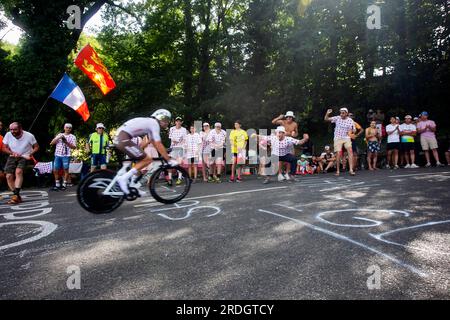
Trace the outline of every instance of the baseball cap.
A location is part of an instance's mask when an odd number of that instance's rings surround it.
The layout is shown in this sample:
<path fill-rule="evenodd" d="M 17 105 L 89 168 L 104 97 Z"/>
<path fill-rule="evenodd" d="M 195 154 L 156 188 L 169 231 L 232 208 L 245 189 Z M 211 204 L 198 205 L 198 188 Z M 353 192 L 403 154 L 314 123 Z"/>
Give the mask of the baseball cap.
<path fill-rule="evenodd" d="M 328 146 L 325 146 L 325 150 L 330 150 L 331 149 L 330 146 L 326 145 Z"/>
<path fill-rule="evenodd" d="M 285 116 L 285 118 L 290 117 L 295 118 L 294 112 L 290 111 L 288 111 Z"/>
<path fill-rule="evenodd" d="M 72 124 L 68 123 L 67 122 L 64 126 L 64 128 L 68 127 L 66 128 L 72 128 Z"/>
<path fill-rule="evenodd" d="M 281 132 L 286 133 L 285 127 L 281 126 L 279 126 L 276 130 L 276 132 Z"/>
<path fill-rule="evenodd" d="M 179 116 L 175 118 L 175 121 L 182 121 L 183 120 L 181 116 L 180 118 Z"/>
<path fill-rule="evenodd" d="M 410 115 L 406 115 L 405 118 L 406 119 L 412 119 L 414 118 Z"/>
<path fill-rule="evenodd" d="M 342 108 L 341 107 L 340 112 L 344 112 L 349 113 L 349 110 L 346 108 Z"/>
<path fill-rule="evenodd" d="M 421 116 L 429 116 L 429 113 L 425 111 L 421 113 Z"/>
<path fill-rule="evenodd" d="M 216 124 L 215 122 L 215 127 L 222 127 L 221 123 L 217 122 Z"/>
<path fill-rule="evenodd" d="M 210 126 L 209 123 L 205 123 L 207 122 L 203 123 L 203 126 Z"/>
<path fill-rule="evenodd" d="M 103 128 L 101 129 L 105 129 L 105 127 L 103 123 L 99 123 L 96 125 L 96 129 Z"/>
<path fill-rule="evenodd" d="M 300 158 L 302 159 L 306 159 L 306 157 L 303 153 Z"/>

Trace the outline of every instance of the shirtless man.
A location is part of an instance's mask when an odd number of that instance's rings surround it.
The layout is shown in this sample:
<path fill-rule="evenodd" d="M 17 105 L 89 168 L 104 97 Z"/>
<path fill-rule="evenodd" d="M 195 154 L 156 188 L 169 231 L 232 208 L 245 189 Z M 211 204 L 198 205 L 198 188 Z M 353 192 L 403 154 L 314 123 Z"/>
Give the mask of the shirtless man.
<path fill-rule="evenodd" d="M 286 132 L 286 137 L 288 137 L 297 138 L 299 133 L 298 132 L 298 125 L 296 121 L 295 123 L 295 117 L 294 112 L 290 111 L 288 111 L 285 115 L 281 115 L 277 118 L 273 119 L 272 124 L 279 126 L 283 126 L 285 128 Z"/>

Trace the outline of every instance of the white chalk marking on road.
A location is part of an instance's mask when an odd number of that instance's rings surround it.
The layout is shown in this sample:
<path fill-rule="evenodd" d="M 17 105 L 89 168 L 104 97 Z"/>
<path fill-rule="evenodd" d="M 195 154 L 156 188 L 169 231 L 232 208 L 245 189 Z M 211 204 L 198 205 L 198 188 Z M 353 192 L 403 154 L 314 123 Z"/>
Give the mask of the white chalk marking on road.
<path fill-rule="evenodd" d="M 261 189 L 245 190 L 227 193 L 223 193 L 204 196 L 186 198 L 186 199 L 183 200 L 191 200 L 204 199 L 216 197 L 225 196 L 240 195 L 246 193 L 260 192 L 267 191 L 285 189 L 290 188 L 287 186 L 283 186 L 285 187 L 281 187 L 265 188 Z M 153 203 L 156 201 L 153 199 L 148 199 L 150 200 L 145 200 L 141 202 L 145 204 L 135 205 L 135 207 L 145 207 L 147 202 L 148 203 Z"/>
<path fill-rule="evenodd" d="M 431 222 L 423 224 L 407 227 L 397 229 L 378 234 L 375 234 L 369 233 L 369 235 L 378 240 L 387 243 L 394 245 L 417 250 L 429 252 L 431 251 L 437 253 L 446 255 L 450 255 L 450 252 L 443 252 L 431 249 L 425 249 L 414 246 L 405 245 L 395 242 L 384 239 L 383 238 L 383 237 L 397 232 L 419 228 L 437 225 L 450 223 L 450 220 L 444 220 L 446 221 L 441 221 Z"/>
<path fill-rule="evenodd" d="M 343 201 L 347 201 L 353 203 L 357 203 L 357 201 L 336 196 L 337 197 L 333 197 L 333 199 L 328 199 L 320 201 L 312 202 L 309 203 L 296 205 L 296 207 L 304 207 L 312 205 L 325 203 L 328 202 Z M 292 209 L 301 212 L 302 210 L 291 207 L 284 206 L 285 207 L 289 209 Z M 284 207 L 282 206 L 284 205 L 278 205 L 280 206 Z"/>
<path fill-rule="evenodd" d="M 389 176 L 389 178 L 397 178 L 406 177 L 423 176 L 428 176 L 432 177 L 437 176 L 446 177 L 446 178 L 448 177 L 444 175 L 446 174 L 450 174 L 450 172 L 441 172 L 439 173 L 425 173 L 415 174 L 401 175 Z"/>
<path fill-rule="evenodd" d="M 68 193 L 70 194 L 66 194 L 65 197 L 72 197 L 77 195 L 77 193 Z"/>
<path fill-rule="evenodd" d="M 217 215 L 220 214 L 221 210 L 220 208 L 212 206 L 199 206 L 189 209 L 189 210 L 184 217 L 178 218 L 172 218 L 164 214 L 157 214 L 160 216 L 166 219 L 173 221 L 177 221 L 184 220 L 190 218 L 193 212 L 202 209 L 211 209 L 215 211 L 216 212 L 208 215 L 206 216 L 208 217 L 212 217 Z"/>
<path fill-rule="evenodd" d="M 353 219 L 365 221 L 369 222 L 373 222 L 373 224 L 363 225 L 358 225 L 340 224 L 331 222 L 321 217 L 324 215 L 332 213 L 360 212 L 362 211 L 371 212 L 376 213 L 374 212 L 379 212 L 388 213 L 389 215 L 400 214 L 404 215 L 405 217 L 409 217 L 410 215 L 407 211 L 391 210 L 374 209 L 366 208 L 358 208 L 356 209 L 344 209 L 336 210 L 321 212 L 316 215 L 316 219 L 320 221 L 331 225 L 343 227 L 366 228 L 375 227 L 380 226 L 384 222 L 371 219 L 360 217 L 353 217 Z"/>
<path fill-rule="evenodd" d="M 28 243 L 36 241 L 49 235 L 57 229 L 57 225 L 54 224 L 50 222 L 42 221 L 18 221 L 14 222 L 0 223 L 0 227 L 10 225 L 24 225 L 28 224 L 30 225 L 32 224 L 40 226 L 41 232 L 38 234 L 32 237 L 6 245 L 0 246 L 0 251 L 3 250 L 22 245 Z"/>
<path fill-rule="evenodd" d="M 326 229 L 321 228 L 303 221 L 286 216 L 280 214 L 265 210 L 259 209 L 258 211 L 266 213 L 286 219 L 305 226 L 313 230 L 321 232 L 331 236 L 340 240 L 348 241 L 353 244 L 361 247 L 372 252 L 382 256 L 391 261 L 417 274 L 422 277 L 428 277 L 428 274 L 420 270 L 415 267 L 404 262 L 396 258 L 378 250 L 367 245 L 337 233 L 331 231 Z"/>

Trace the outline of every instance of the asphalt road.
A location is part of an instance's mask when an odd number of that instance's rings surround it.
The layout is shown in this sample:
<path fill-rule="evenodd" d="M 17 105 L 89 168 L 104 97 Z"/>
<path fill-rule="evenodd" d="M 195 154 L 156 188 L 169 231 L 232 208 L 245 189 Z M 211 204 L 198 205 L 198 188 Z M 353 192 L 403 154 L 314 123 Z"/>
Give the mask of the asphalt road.
<path fill-rule="evenodd" d="M 300 182 L 263 184 L 261 180 L 249 178 L 240 184 L 195 184 L 186 200 L 176 206 L 162 206 L 148 197 L 124 205 L 116 212 L 106 215 L 93 215 L 82 210 L 75 199 L 75 188 L 62 192 L 51 193 L 47 190 L 24 190 L 25 201 L 20 207 L 0 206 L 0 299 L 307 299 L 450 299 L 450 211 L 449 206 L 450 172 L 448 168 L 432 169 L 362 172 L 355 177 L 326 175 L 302 178 Z"/>

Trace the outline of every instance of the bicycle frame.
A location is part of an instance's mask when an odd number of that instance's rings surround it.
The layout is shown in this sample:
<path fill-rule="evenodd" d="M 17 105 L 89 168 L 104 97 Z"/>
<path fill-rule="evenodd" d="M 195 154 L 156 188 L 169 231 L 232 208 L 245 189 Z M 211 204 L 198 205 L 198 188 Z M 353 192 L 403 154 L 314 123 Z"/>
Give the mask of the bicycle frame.
<path fill-rule="evenodd" d="M 111 191 L 116 184 L 118 179 L 121 175 L 125 174 L 131 166 L 132 164 L 132 160 L 124 160 L 123 163 L 122 167 L 117 173 L 114 178 L 103 192 L 103 195 L 112 196 L 124 196 L 124 193 L 121 191 Z M 151 174 L 158 168 L 164 165 L 163 163 L 164 159 L 162 158 L 154 158 L 151 164 L 151 168 L 147 174 Z M 158 166 L 154 165 L 158 164 Z"/>

